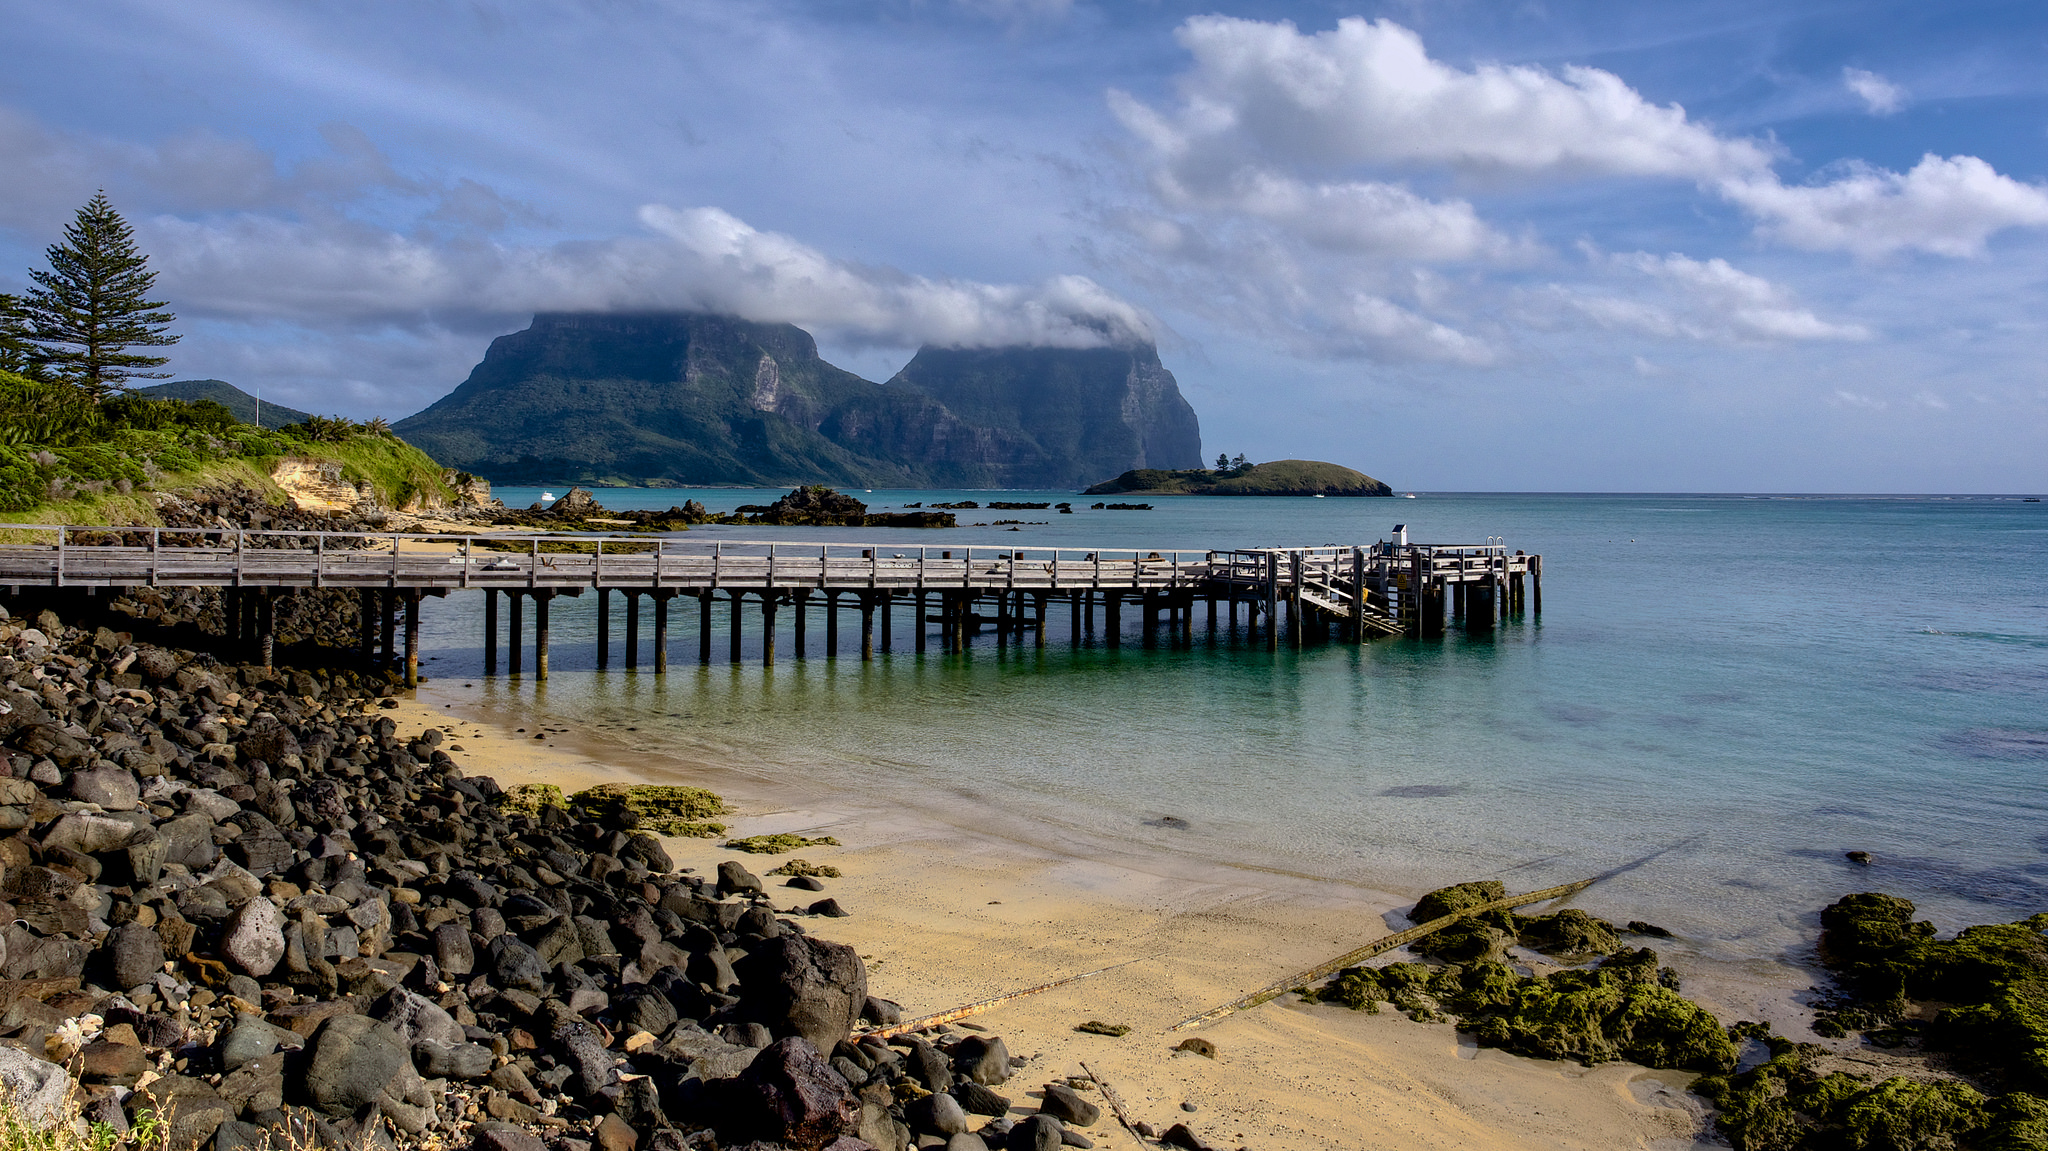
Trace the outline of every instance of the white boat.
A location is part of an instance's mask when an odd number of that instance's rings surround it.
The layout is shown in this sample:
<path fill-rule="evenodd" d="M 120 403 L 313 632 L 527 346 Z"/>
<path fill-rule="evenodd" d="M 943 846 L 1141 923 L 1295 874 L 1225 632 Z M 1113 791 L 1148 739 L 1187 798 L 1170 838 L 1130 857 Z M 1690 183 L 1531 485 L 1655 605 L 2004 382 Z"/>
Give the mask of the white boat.
<path fill-rule="evenodd" d="M 1326 498 L 1326 495 L 1323 493 L 1313 493 L 1312 496 L 1314 498 Z"/>
<path fill-rule="evenodd" d="M 1404 493 L 1401 498 L 1413 499 L 1417 498 L 1415 494 L 1411 492 L 1412 493 Z"/>
<path fill-rule="evenodd" d="M 541 494 L 541 499 L 544 501 L 553 501 L 558 498 L 552 492 L 544 490 Z"/>

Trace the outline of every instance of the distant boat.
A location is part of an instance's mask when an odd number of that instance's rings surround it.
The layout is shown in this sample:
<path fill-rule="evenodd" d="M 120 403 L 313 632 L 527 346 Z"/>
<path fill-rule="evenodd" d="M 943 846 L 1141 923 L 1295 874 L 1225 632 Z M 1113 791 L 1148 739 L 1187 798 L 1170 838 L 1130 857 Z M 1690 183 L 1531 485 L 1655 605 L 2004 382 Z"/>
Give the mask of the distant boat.
<path fill-rule="evenodd" d="M 541 499 L 544 501 L 553 501 L 557 498 L 552 492 L 544 490 L 541 494 Z"/>
<path fill-rule="evenodd" d="M 1413 499 L 1417 498 L 1414 493 L 1410 492 L 1411 493 L 1404 493 L 1401 498 Z"/>
<path fill-rule="evenodd" d="M 1313 498 L 1326 498 L 1326 495 L 1323 493 L 1313 493 Z"/>

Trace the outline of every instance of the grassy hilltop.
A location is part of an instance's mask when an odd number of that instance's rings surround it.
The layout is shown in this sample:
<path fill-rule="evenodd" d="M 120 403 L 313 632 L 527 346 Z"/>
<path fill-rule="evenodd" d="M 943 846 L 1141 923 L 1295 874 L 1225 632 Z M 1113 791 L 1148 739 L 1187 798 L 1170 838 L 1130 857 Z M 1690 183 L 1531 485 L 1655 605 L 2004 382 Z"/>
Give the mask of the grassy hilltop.
<path fill-rule="evenodd" d="M 1087 488 L 1085 495 L 1134 494 L 1161 495 L 1324 496 L 1392 496 L 1389 485 L 1354 469 L 1331 463 L 1305 460 L 1282 460 L 1224 471 L 1140 469 L 1124 472 L 1116 479 Z"/>

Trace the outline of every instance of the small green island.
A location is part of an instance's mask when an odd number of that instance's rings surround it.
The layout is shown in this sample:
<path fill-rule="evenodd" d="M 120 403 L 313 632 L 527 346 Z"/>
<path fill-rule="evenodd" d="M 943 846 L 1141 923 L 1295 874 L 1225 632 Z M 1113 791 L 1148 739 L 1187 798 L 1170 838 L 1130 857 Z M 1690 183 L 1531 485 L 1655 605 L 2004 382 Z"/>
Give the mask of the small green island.
<path fill-rule="evenodd" d="M 1139 494 L 1156 495 L 1308 496 L 1393 496 L 1388 484 L 1351 468 L 1328 462 L 1304 460 L 1283 460 L 1258 464 L 1244 462 L 1240 460 L 1228 468 L 1183 470 L 1135 469 L 1085 490 L 1087 495 Z"/>

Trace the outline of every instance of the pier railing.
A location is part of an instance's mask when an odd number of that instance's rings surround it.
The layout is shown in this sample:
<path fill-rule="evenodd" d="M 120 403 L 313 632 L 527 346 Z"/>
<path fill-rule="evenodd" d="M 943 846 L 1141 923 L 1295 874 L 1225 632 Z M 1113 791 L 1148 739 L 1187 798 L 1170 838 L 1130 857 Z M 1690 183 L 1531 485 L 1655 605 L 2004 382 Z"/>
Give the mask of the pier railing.
<path fill-rule="evenodd" d="M 1051 604 L 1065 602 L 1074 643 L 1093 633 L 1096 609 L 1104 613 L 1103 641 L 1118 646 L 1123 606 L 1138 608 L 1148 638 L 1161 627 L 1185 637 L 1194 604 L 1205 600 L 1211 633 L 1225 604 L 1233 633 L 1242 607 L 1248 637 L 1256 630 L 1273 649 L 1283 626 L 1298 646 L 1305 629 L 1337 627 L 1361 643 L 1371 635 L 1440 636 L 1452 617 L 1480 629 L 1520 613 L 1526 581 L 1541 611 L 1541 556 L 1513 552 L 1495 539 L 1479 545 L 1374 544 L 1235 549 L 1064 547 L 763 540 L 616 534 L 526 533 L 427 534 L 0 524 L 0 533 L 32 542 L 0 544 L 0 588 L 222 587 L 231 640 L 251 638 L 267 665 L 273 637 L 273 600 L 301 588 L 353 589 L 361 593 L 362 651 L 393 657 L 395 616 L 404 610 L 407 681 L 416 673 L 420 599 L 468 588 L 485 592 L 486 670 L 495 669 L 499 592 L 509 597 L 512 668 L 518 672 L 522 606 L 534 607 L 536 672 L 546 677 L 549 602 L 597 591 L 600 667 L 607 657 L 610 593 L 623 592 L 627 610 L 627 665 L 634 666 L 641 600 L 654 607 L 656 671 L 665 669 L 670 601 L 681 595 L 698 600 L 700 660 L 710 661 L 713 604 L 727 606 L 737 661 L 743 600 L 760 608 L 764 661 L 773 663 L 776 613 L 788 608 L 801 654 L 808 614 L 823 611 L 828 656 L 836 653 L 841 599 L 859 612 L 863 658 L 872 656 L 876 621 L 886 651 L 897 609 L 911 607 L 916 651 L 925 651 L 928 625 L 937 622 L 947 651 L 964 651 L 970 636 L 992 622 L 998 636 L 1033 632 L 1042 645 Z"/>

